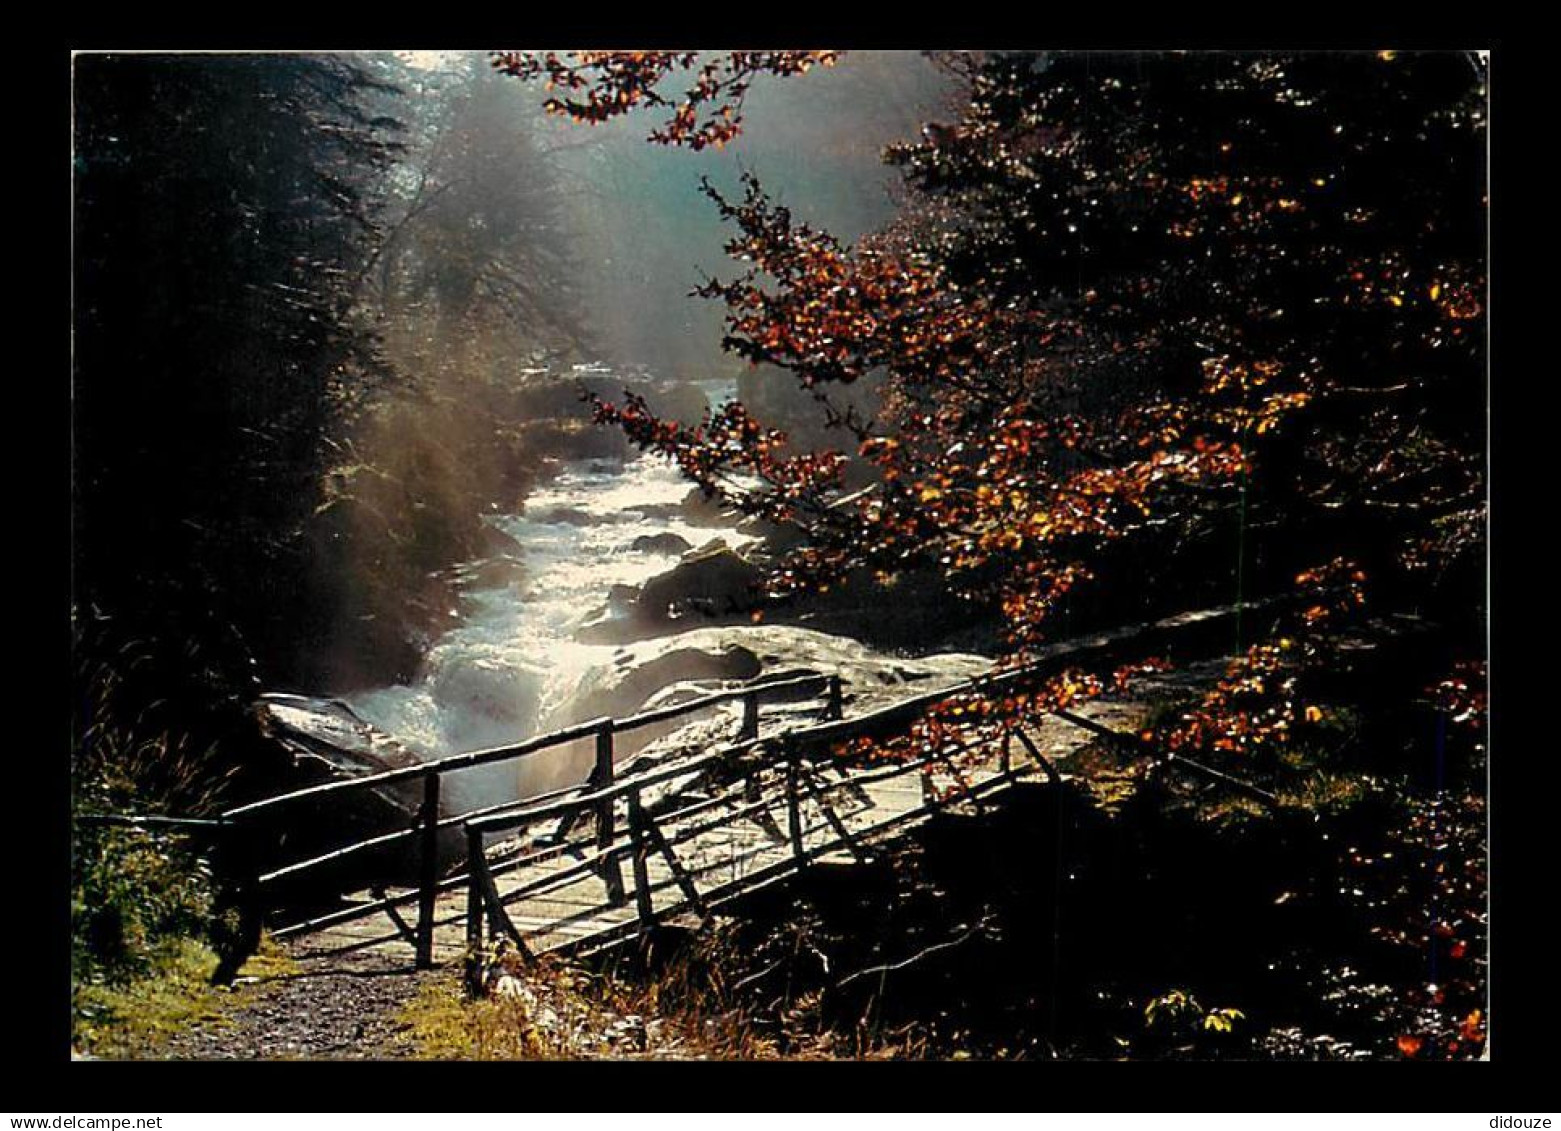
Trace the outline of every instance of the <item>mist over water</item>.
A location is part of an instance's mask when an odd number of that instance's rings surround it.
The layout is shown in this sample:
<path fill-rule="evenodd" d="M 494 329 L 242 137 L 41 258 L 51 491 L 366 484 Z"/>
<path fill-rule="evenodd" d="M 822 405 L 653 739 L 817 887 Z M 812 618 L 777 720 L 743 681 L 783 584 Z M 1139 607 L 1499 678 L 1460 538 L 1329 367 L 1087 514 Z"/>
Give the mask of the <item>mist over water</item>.
<path fill-rule="evenodd" d="M 741 364 L 721 351 L 723 308 L 688 295 L 710 277 L 729 277 L 736 269 L 723 248 L 733 233 L 698 189 L 703 176 L 732 199 L 742 198 L 741 173 L 754 173 L 774 200 L 795 210 L 797 221 L 823 229 L 850 244 L 894 218 L 899 173 L 882 162 L 884 146 L 917 138 L 923 122 L 940 117 L 951 86 L 949 77 L 916 51 L 855 51 L 801 79 L 757 81 L 743 101 L 744 131 L 725 148 L 694 152 L 646 143 L 647 121 L 631 114 L 590 128 L 547 115 L 537 118 L 538 135 L 564 171 L 578 217 L 576 243 L 580 281 L 592 304 L 591 328 L 605 356 L 691 377 L 739 371 Z"/>

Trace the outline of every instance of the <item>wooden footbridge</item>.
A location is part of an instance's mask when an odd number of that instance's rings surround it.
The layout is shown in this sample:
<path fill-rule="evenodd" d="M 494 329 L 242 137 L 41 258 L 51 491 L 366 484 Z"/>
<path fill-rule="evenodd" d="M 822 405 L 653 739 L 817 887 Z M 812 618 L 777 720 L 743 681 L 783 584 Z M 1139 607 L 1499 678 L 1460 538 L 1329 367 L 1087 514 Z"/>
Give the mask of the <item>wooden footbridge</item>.
<path fill-rule="evenodd" d="M 955 741 L 906 761 L 883 762 L 849 752 L 860 738 L 890 738 L 938 703 L 963 693 L 1020 690 L 1069 666 L 1110 659 L 1130 638 L 1134 650 L 1158 648 L 1208 629 L 1222 634 L 1234 608 L 1199 612 L 1062 644 L 1024 668 L 988 675 L 848 717 L 845 705 L 858 697 L 835 675 L 815 675 L 753 683 L 620 719 L 601 718 L 503 747 L 473 751 L 269 797 L 229 810 L 220 821 L 229 844 L 259 842 L 306 806 L 314 815 L 362 790 L 406 805 L 408 793 L 421 798 L 413 821 L 298 860 L 249 870 L 246 906 L 302 957 L 322 960 L 373 947 L 409 947 L 422 967 L 466 958 L 469 979 L 480 979 L 482 954 L 496 939 L 506 939 L 523 954 L 600 951 L 666 923 L 695 922 L 733 900 L 814 866 L 864 861 L 893 838 L 952 807 L 983 807 L 1026 778 L 1056 786 L 1068 779 L 1056 766 L 1060 756 L 1103 736 L 1120 740 L 1130 709 L 1101 700 L 976 746 Z M 455 812 L 441 802 L 442 779 L 473 767 L 515 762 L 572 744 L 595 750 L 590 775 L 580 784 L 518 801 Z M 353 861 L 385 874 L 334 910 L 278 923 L 273 893 Z M 630 736 L 713 711 L 729 730 L 678 746 L 674 736 L 623 758 Z"/>

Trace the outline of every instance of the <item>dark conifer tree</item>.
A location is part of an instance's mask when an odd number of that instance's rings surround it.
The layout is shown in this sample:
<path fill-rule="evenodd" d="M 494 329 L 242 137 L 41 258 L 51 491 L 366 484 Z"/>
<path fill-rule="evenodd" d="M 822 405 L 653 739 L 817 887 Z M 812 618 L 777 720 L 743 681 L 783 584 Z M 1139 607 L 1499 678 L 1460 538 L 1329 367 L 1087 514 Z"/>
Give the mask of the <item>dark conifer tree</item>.
<path fill-rule="evenodd" d="M 365 390 L 386 376 L 371 338 L 354 315 L 354 280 L 378 239 L 377 179 L 395 155 L 398 123 L 380 111 L 391 90 L 350 59 L 325 55 L 84 55 L 76 59 L 74 82 L 74 604 L 85 637 L 141 641 L 169 659 L 162 677 L 189 683 L 197 700 L 215 686 L 239 700 L 276 670 L 312 619 L 304 525 L 316 503 L 323 444 Z M 171 688 L 152 686 L 148 697 L 166 696 Z"/>

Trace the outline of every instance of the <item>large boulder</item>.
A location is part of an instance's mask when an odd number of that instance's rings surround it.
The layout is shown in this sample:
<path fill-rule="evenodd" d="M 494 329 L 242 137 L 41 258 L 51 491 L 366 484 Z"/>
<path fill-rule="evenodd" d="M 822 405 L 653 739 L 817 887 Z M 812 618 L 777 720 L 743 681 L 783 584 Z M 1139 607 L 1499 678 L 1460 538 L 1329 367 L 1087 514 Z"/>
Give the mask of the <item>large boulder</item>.
<path fill-rule="evenodd" d="M 621 644 L 709 625 L 748 619 L 760 602 L 761 565 L 716 538 L 698 549 L 687 552 L 673 569 L 654 577 L 637 590 L 627 587 L 614 587 L 607 603 L 576 631 L 576 639 L 586 644 Z"/>
<path fill-rule="evenodd" d="M 669 531 L 650 535 L 642 535 L 634 539 L 630 547 L 632 551 L 661 554 L 684 554 L 693 549 L 692 545 L 680 535 Z"/>
<path fill-rule="evenodd" d="M 675 641 L 647 642 L 619 651 L 612 662 L 592 671 L 568 704 L 563 715 L 549 720 L 549 727 L 563 726 L 599 716 L 622 718 L 634 714 L 660 692 L 676 684 L 708 684 L 713 686 L 729 681 L 746 681 L 758 675 L 763 666 L 754 652 L 733 641 L 707 638 L 691 639 L 686 642 L 681 637 Z"/>
<path fill-rule="evenodd" d="M 606 603 L 595 611 L 575 632 L 576 640 L 589 644 L 621 644 L 655 634 L 657 626 L 642 622 L 639 611 L 640 587 L 615 583 L 611 588 Z"/>
<path fill-rule="evenodd" d="M 840 674 L 847 713 L 859 713 L 903 699 L 906 695 L 950 685 L 990 669 L 990 659 L 969 653 L 945 653 L 915 658 L 882 654 L 849 637 L 790 626 L 741 624 L 695 629 L 672 636 L 637 641 L 614 650 L 611 659 L 588 672 L 574 695 L 543 723 L 546 730 L 606 714 L 621 718 L 642 711 L 689 700 L 743 681 L 777 682 L 796 676 Z M 649 745 L 653 750 L 688 744 L 699 746 L 734 740 L 739 707 L 730 704 L 619 735 L 617 751 L 621 761 Z M 810 724 L 823 718 L 822 688 L 766 695 L 760 711 L 767 727 Z"/>
<path fill-rule="evenodd" d="M 253 705 L 260 731 L 291 757 L 297 787 L 344 781 L 423 764 L 423 757 L 372 725 L 339 700 L 266 693 Z M 420 777 L 402 782 L 329 794 L 319 799 L 296 802 L 254 815 L 249 823 L 261 832 L 255 843 L 264 847 L 255 863 L 262 868 L 289 863 L 388 831 L 403 828 L 420 813 L 423 795 Z M 417 843 L 405 841 L 355 855 L 302 875 L 274 894 L 285 902 L 341 890 L 366 882 L 409 882 L 417 874 Z M 459 828 L 442 829 L 437 841 L 441 868 L 459 857 L 463 848 Z M 441 806 L 442 817 L 457 812 L 447 796 Z"/>
<path fill-rule="evenodd" d="M 731 525 L 739 516 L 738 512 L 722 505 L 717 499 L 707 496 L 702 488 L 696 486 L 690 490 L 681 503 L 678 512 L 679 516 L 692 525 L 726 527 Z"/>
<path fill-rule="evenodd" d="M 750 516 L 737 523 L 734 530 L 740 535 L 756 539 L 763 547 L 766 555 L 779 556 L 802 544 L 808 537 L 802 528 L 794 524 L 777 524 L 759 516 Z"/>
<path fill-rule="evenodd" d="M 645 582 L 637 604 L 640 617 L 654 621 L 697 621 L 745 615 L 756 606 L 762 571 L 756 563 L 735 551 L 722 539 L 716 539 L 699 549 L 686 554 L 674 569 Z"/>

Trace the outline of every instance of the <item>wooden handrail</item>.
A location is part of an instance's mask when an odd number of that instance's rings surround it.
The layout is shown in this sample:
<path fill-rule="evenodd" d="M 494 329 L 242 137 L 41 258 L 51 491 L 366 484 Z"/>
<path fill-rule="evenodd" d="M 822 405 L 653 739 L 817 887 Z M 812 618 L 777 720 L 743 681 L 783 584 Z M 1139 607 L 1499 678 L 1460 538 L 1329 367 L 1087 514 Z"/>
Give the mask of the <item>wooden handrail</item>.
<path fill-rule="evenodd" d="M 592 809 L 655 784 L 681 777 L 721 762 L 731 753 L 724 749 L 716 749 L 694 757 L 655 768 L 644 774 L 621 778 L 610 785 L 573 798 L 532 807 L 521 801 L 515 809 L 484 816 L 465 822 L 465 828 L 485 835 L 542 822 L 580 810 Z"/>
<path fill-rule="evenodd" d="M 755 705 L 761 695 L 813 686 L 833 693 L 838 677 L 819 674 L 750 684 L 615 720 L 605 716 L 507 746 L 472 751 L 368 776 L 292 791 L 231 809 L 214 821 L 200 823 L 223 829 L 236 828 L 237 819 L 287 803 L 340 793 L 352 789 L 381 787 L 421 778 L 424 786 L 424 801 L 414 825 L 362 840 L 253 876 L 254 888 L 335 863 L 356 854 L 416 838 L 420 843 L 420 879 L 416 897 L 420 912 L 416 932 L 418 963 L 427 966 L 432 960 L 433 895 L 447 885 L 439 882 L 435 869 L 438 831 L 492 814 L 515 815 L 514 803 L 487 806 L 441 819 L 438 810 L 440 774 L 520 757 L 589 737 L 596 738 L 596 763 L 592 778 L 583 784 L 553 791 L 527 802 L 557 799 L 539 811 L 546 815 L 577 815 L 594 806 L 598 816 L 598 839 L 610 847 L 613 837 L 611 806 L 626 791 L 614 788 L 613 735 L 693 713 L 739 699 Z M 634 777 L 635 789 L 690 772 L 705 764 L 697 758 Z M 615 898 L 622 899 L 623 885 L 611 847 L 601 854 L 605 880 Z M 177 819 L 125 819 L 124 824 L 186 823 Z M 363 913 L 373 906 L 412 901 L 408 898 L 365 905 Z M 590 788 L 600 780 L 608 789 Z M 757 743 L 739 743 L 744 749 Z"/>
<path fill-rule="evenodd" d="M 225 818 L 197 818 L 154 815 L 133 815 L 86 812 L 72 815 L 74 820 L 87 824 L 111 825 L 147 828 L 190 829 L 211 831 L 224 830 L 231 826 Z"/>
<path fill-rule="evenodd" d="M 224 817 L 232 819 L 291 802 L 331 795 L 351 790 L 388 785 L 420 778 L 430 773 L 440 774 L 525 756 L 553 746 L 590 737 L 609 719 L 603 717 L 510 745 L 476 750 L 448 756 L 411 766 L 350 779 L 325 783 L 258 800 L 226 811 Z"/>
<path fill-rule="evenodd" d="M 644 712 L 619 720 L 603 716 L 512 744 L 458 753 L 418 764 L 346 780 L 330 782 L 264 798 L 227 810 L 222 816 L 227 819 L 248 815 L 279 805 L 357 789 L 389 785 L 412 780 L 432 772 L 441 774 L 531 755 L 550 748 L 594 736 L 605 725 L 610 724 L 621 733 L 696 712 L 750 695 L 791 689 L 812 684 L 827 685 L 830 676 L 819 674 L 779 681 L 755 683 L 738 688 L 709 694 L 681 703 Z"/>
<path fill-rule="evenodd" d="M 1104 650 L 1145 630 L 1142 625 L 1093 635 L 1055 646 L 1027 665 L 994 675 L 977 676 L 861 715 L 789 730 L 780 738 L 791 743 L 813 747 L 850 739 L 903 716 L 916 714 L 955 695 L 974 690 L 991 691 L 1020 682 L 1059 662 Z M 523 801 L 514 808 L 466 822 L 466 828 L 486 834 L 518 827 L 600 805 L 652 784 L 702 769 L 743 750 L 769 743 L 772 738 L 758 738 L 716 749 L 685 761 L 672 762 L 645 775 L 627 776 L 611 786 L 565 800 L 533 808 Z M 1146 627 L 1150 631 L 1182 627 L 1231 615 L 1234 606 L 1169 617 Z M 739 698 L 751 691 L 752 687 L 719 693 L 725 699 Z M 1262 604 L 1249 601 L 1248 608 Z M 810 681 L 820 677 L 802 677 Z"/>
<path fill-rule="evenodd" d="M 696 699 L 640 713 L 616 722 L 615 729 L 621 733 L 694 712 L 724 703 L 776 691 L 794 689 L 815 684 L 827 686 L 833 675 L 815 674 L 768 682 L 749 683 L 741 687 L 707 694 Z"/>

